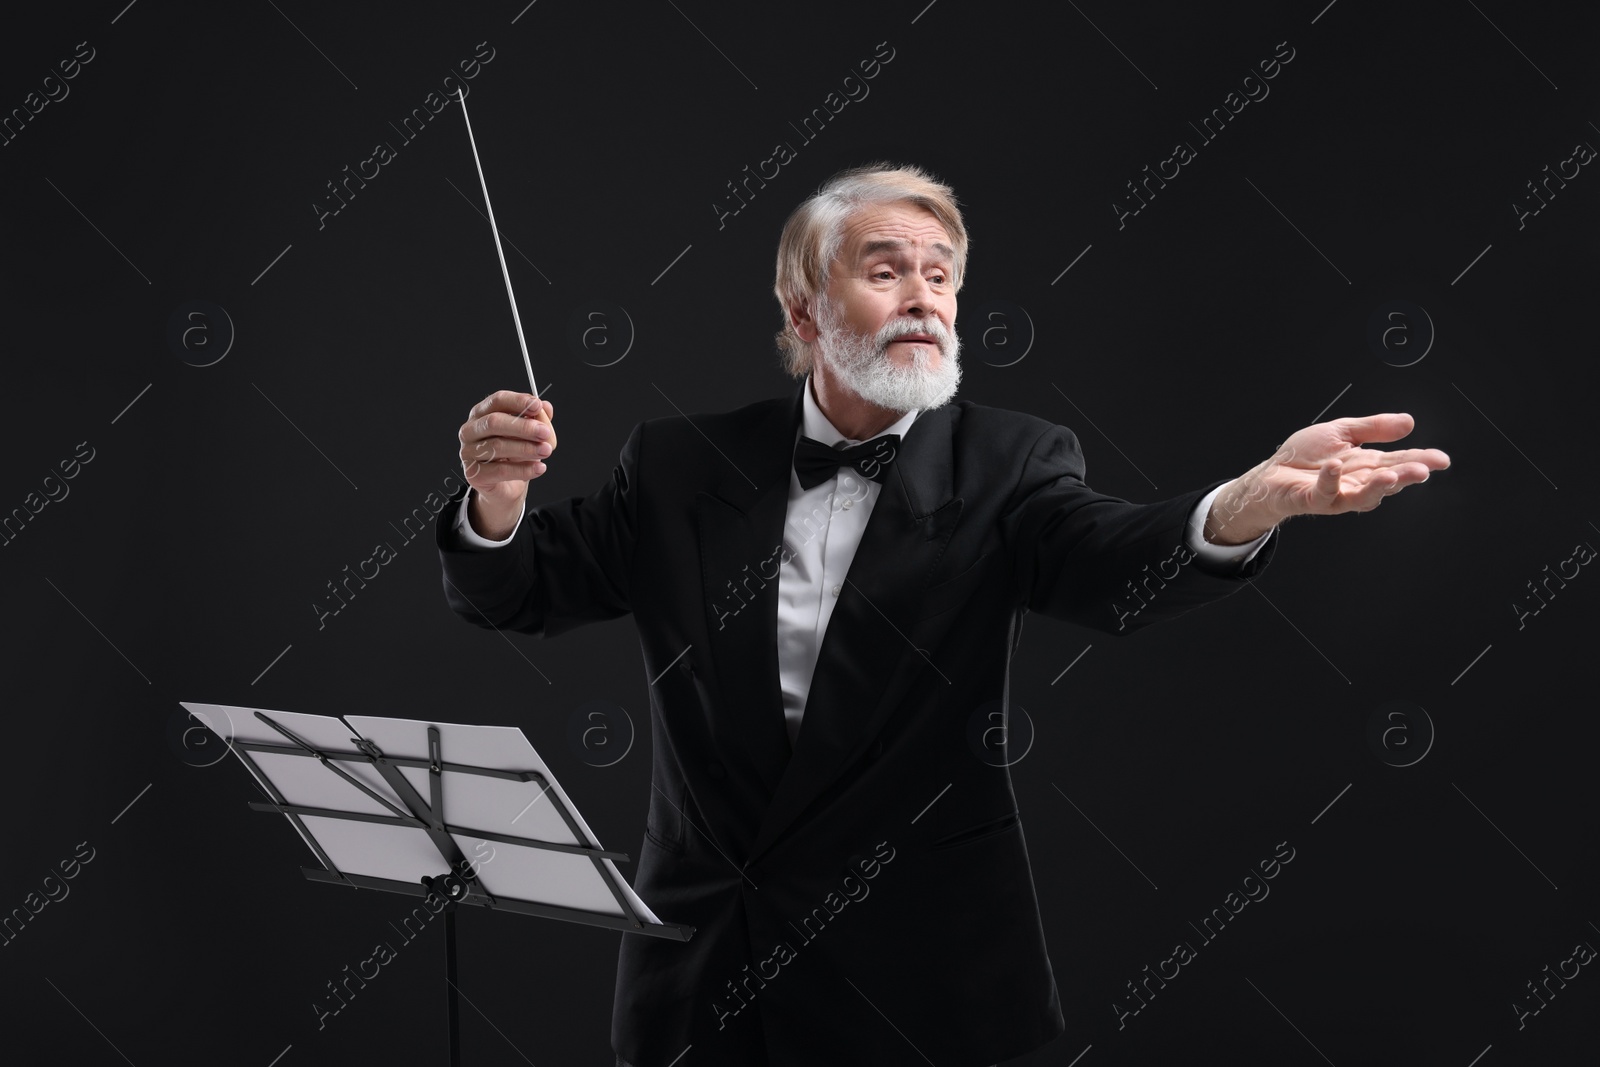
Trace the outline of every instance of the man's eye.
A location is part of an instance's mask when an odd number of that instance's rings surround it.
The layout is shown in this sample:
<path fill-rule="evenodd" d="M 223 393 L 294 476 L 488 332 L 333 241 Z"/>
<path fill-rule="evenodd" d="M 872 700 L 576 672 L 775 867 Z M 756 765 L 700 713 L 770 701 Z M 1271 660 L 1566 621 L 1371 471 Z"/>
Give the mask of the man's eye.
<path fill-rule="evenodd" d="M 892 272 L 887 270 L 883 270 L 875 273 L 874 277 L 892 277 Z"/>
<path fill-rule="evenodd" d="M 935 276 L 934 281 L 938 283 L 943 283 L 945 280 L 945 276 L 941 274 Z"/>

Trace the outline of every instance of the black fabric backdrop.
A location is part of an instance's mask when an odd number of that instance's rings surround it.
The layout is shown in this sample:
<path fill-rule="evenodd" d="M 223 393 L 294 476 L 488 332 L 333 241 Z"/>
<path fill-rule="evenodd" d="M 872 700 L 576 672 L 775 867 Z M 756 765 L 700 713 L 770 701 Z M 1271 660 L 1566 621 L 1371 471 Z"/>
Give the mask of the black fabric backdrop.
<path fill-rule="evenodd" d="M 428 930 L 319 1027 L 313 1003 L 387 939 L 411 902 L 307 883 L 308 852 L 284 821 L 246 809 L 259 796 L 242 769 L 188 735 L 178 700 L 518 725 L 547 757 L 608 848 L 636 849 L 649 793 L 647 736 L 609 767 L 568 738 L 573 717 L 603 706 L 616 730 L 646 723 L 646 680 L 626 618 L 546 643 L 467 627 L 445 608 L 434 549 L 403 524 L 457 475 L 455 429 L 491 388 L 527 386 L 462 120 L 442 96 L 464 83 L 540 385 L 557 408 L 561 447 L 534 499 L 586 493 L 608 476 L 630 426 L 649 417 L 729 408 L 787 389 L 773 350 L 772 256 L 785 214 L 834 170 L 877 159 L 920 163 L 956 186 L 973 239 L 959 322 L 966 346 L 962 399 L 1027 410 L 1077 430 L 1095 488 L 1144 501 L 1242 471 L 1317 418 L 1403 409 L 1454 467 L 1369 514 L 1291 522 L 1260 585 L 1132 640 L 1031 616 L 1011 684 L 1035 736 L 1013 770 L 1069 1031 L 1018 1065 L 1197 1062 L 1593 1064 L 1600 984 L 1574 947 L 1600 944 L 1592 673 L 1599 531 L 1592 435 L 1596 193 L 1595 16 L 1578 5 L 1309 3 L 976 5 L 952 1 L 786 8 L 717 4 L 201 5 L 114 1 L 8 12 L 0 44 L 6 348 L 3 436 L 7 825 L 0 879 L 0 969 L 12 1043 L 72 1063 L 437 1061 L 444 1048 L 440 933 Z M 471 909 L 460 918 L 467 1063 L 606 1064 L 617 934 Z M 1284 844 L 1294 857 L 1212 942 L 1191 929 Z M 1130 987 L 1187 939 L 1198 954 L 1141 1009 Z M 334 613 L 329 591 L 383 542 L 394 556 Z"/>

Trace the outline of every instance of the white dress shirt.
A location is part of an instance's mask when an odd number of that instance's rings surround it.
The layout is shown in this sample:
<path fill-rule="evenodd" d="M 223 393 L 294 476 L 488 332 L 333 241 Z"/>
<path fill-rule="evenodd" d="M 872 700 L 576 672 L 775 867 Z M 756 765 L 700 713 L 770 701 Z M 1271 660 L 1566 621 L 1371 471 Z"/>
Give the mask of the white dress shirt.
<path fill-rule="evenodd" d="M 784 535 L 789 560 L 780 567 L 777 618 L 777 652 L 784 714 L 791 746 L 797 738 L 816 661 L 831 615 L 882 485 L 843 465 L 834 476 L 805 490 L 792 470 Z M 1191 516 L 1187 532 L 1188 547 L 1201 560 L 1214 565 L 1243 564 L 1255 555 L 1271 532 L 1241 545 L 1216 545 L 1205 541 L 1202 526 L 1220 486 L 1201 499 Z M 828 446 L 853 446 L 862 442 L 847 438 L 828 421 L 815 400 L 809 379 L 804 390 L 802 425 L 798 433 Z M 463 499 L 455 523 L 465 546 L 491 550 L 511 543 L 521 522 L 502 540 L 486 539 L 473 530 L 467 517 L 471 491 Z M 921 410 L 916 408 L 882 431 L 904 437 Z"/>

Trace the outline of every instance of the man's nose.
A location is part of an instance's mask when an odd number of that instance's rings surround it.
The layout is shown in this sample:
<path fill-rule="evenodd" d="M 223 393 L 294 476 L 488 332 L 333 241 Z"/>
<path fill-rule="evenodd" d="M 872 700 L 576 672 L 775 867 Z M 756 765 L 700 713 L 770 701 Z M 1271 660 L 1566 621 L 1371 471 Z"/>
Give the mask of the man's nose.
<path fill-rule="evenodd" d="M 918 276 L 908 283 L 908 288 L 902 300 L 901 314 L 917 317 L 929 317 L 933 316 L 934 302 L 932 289 L 925 279 Z"/>

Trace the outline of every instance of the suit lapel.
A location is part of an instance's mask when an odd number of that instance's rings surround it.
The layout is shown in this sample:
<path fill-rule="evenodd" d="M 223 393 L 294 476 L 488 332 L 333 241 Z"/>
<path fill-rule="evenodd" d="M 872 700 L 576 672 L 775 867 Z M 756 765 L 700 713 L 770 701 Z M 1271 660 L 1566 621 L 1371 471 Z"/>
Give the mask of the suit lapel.
<path fill-rule="evenodd" d="M 714 492 L 698 493 L 696 505 L 702 579 L 718 696 L 710 712 L 714 741 L 727 766 L 751 765 L 769 797 L 775 792 L 791 751 L 784 720 L 777 657 L 778 556 L 786 520 L 794 444 L 801 420 L 803 380 L 787 403 L 774 403 L 744 440 L 718 444 L 732 460 L 720 469 Z"/>

